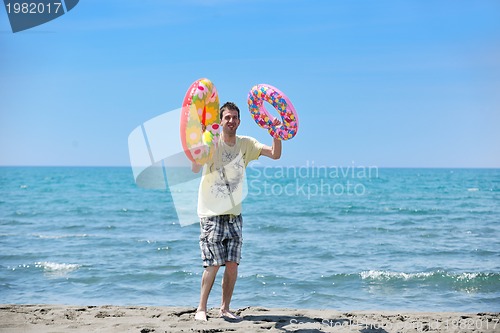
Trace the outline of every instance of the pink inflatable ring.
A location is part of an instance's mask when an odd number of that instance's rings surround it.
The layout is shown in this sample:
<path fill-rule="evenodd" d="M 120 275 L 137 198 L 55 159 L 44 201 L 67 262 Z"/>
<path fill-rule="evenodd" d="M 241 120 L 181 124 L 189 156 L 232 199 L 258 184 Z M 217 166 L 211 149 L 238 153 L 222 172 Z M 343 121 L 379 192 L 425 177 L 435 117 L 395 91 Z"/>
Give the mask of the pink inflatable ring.
<path fill-rule="evenodd" d="M 252 116 L 256 123 L 261 127 L 267 129 L 272 137 L 283 140 L 288 140 L 294 137 L 298 130 L 298 117 L 295 109 L 288 97 L 275 87 L 265 84 L 260 84 L 253 87 L 252 88 L 249 93 L 247 102 Z M 263 104 L 265 101 L 272 105 L 279 113 L 282 120 L 281 125 L 275 127 L 273 124 L 275 117 L 269 114 Z"/>

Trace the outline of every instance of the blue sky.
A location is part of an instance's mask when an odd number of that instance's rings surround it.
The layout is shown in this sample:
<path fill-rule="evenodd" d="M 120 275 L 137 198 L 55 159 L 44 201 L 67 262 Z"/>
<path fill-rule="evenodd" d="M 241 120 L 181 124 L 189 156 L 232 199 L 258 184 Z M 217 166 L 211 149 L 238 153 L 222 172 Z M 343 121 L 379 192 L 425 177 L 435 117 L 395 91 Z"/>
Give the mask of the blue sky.
<path fill-rule="evenodd" d="M 272 84 L 287 94 L 299 113 L 300 127 L 297 136 L 284 144 L 282 160 L 265 162 L 269 165 L 303 165 L 308 161 L 320 165 L 358 165 L 386 167 L 500 167 L 500 1 L 246 1 L 82 0 L 72 11 L 46 24 L 15 34 L 11 32 L 5 9 L 0 9 L 0 165 L 129 165 L 127 138 L 132 130 L 151 118 L 180 107 L 187 88 L 198 78 L 207 77 L 217 86 L 222 101 L 235 101 L 243 112 L 240 134 L 250 135 L 267 144 L 271 143 L 270 136 L 252 121 L 246 105 L 246 96 L 252 86 L 259 83 Z"/>

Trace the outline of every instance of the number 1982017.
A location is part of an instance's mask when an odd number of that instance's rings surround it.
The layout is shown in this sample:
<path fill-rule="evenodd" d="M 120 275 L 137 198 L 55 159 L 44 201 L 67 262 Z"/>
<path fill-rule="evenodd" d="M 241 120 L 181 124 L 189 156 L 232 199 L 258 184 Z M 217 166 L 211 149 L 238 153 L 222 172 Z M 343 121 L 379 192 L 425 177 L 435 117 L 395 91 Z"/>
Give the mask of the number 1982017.
<path fill-rule="evenodd" d="M 18 2 L 8 3 L 7 2 L 6 7 L 8 14 L 14 13 L 15 14 L 57 14 L 61 10 L 63 10 L 61 2 L 36 3 Z"/>

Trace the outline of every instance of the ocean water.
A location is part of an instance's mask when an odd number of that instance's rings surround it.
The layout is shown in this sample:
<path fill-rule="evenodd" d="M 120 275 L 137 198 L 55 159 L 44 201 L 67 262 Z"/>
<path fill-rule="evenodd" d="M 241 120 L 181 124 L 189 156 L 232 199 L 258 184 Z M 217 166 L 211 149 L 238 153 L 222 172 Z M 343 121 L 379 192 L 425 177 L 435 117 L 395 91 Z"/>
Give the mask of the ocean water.
<path fill-rule="evenodd" d="M 258 166 L 248 169 L 248 196 L 243 204 L 244 228 L 243 256 L 232 304 L 233 308 L 251 306 L 353 310 L 461 311 L 471 312 L 500 311 L 500 169 L 383 169 L 353 166 L 342 168 L 317 166 L 308 163 L 302 168 L 267 168 Z M 197 306 L 202 270 L 198 243 L 199 225 L 179 226 L 169 190 L 147 190 L 136 186 L 130 168 L 23 167 L 0 167 L 0 303 L 47 303 L 93 305 L 111 304 L 120 305 Z M 209 307 L 220 305 L 220 273 L 209 300 Z"/>

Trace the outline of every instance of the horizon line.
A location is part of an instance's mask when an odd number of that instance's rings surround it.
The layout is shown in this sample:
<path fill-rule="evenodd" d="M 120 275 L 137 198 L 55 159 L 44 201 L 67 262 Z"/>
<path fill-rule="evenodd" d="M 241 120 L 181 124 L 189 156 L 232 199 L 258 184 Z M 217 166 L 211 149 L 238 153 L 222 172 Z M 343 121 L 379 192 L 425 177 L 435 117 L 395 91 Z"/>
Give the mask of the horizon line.
<path fill-rule="evenodd" d="M 392 169 L 500 169 L 500 166 L 388 166 L 366 165 L 328 165 L 322 164 L 320 165 L 262 165 L 254 166 L 250 165 L 246 168 L 298 168 L 302 167 L 313 168 L 367 168 Z M 0 168 L 18 167 L 21 168 L 37 167 L 44 168 L 56 167 L 67 168 L 133 168 L 129 165 L 52 165 L 48 164 L 40 165 L 14 165 L 0 164 Z"/>

